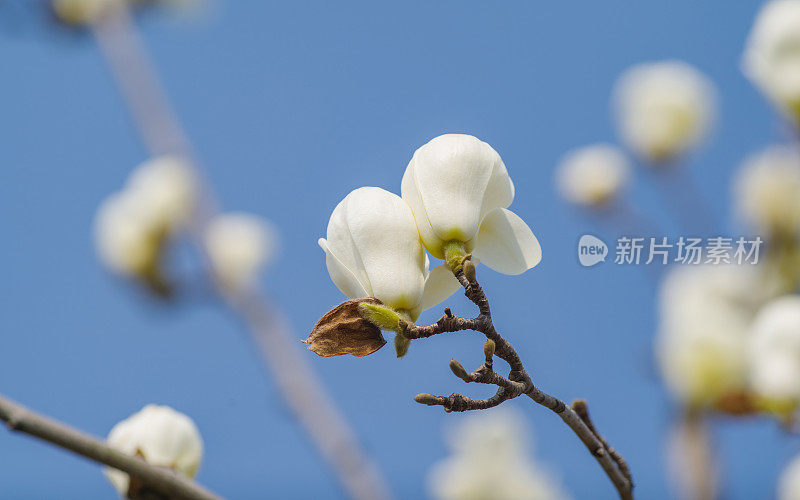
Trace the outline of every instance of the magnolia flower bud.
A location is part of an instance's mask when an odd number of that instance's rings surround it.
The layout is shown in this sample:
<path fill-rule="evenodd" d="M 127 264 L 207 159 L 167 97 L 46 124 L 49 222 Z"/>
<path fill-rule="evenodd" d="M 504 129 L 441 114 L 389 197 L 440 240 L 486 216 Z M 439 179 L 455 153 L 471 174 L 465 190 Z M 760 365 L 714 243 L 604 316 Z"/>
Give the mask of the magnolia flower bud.
<path fill-rule="evenodd" d="M 615 86 L 615 105 L 621 137 L 632 150 L 653 163 L 671 159 L 699 143 L 708 134 L 715 111 L 716 91 L 711 82 L 695 68 L 681 61 L 664 61 L 637 65 L 623 73 Z"/>
<path fill-rule="evenodd" d="M 735 196 L 740 214 L 759 230 L 771 236 L 776 233 L 794 235 L 800 230 L 800 150 L 784 146 L 772 146 L 763 152 L 753 156 L 746 160 L 735 182 Z"/>
<path fill-rule="evenodd" d="M 677 397 L 689 405 L 697 406 L 713 404 L 726 395 L 744 389 L 746 382 L 747 369 L 746 346 L 747 330 L 751 317 L 748 297 L 756 295 L 756 283 L 752 276 L 735 266 L 695 266 L 674 268 L 667 276 L 660 291 L 658 338 L 656 344 L 658 361 L 667 385 Z"/>
<path fill-rule="evenodd" d="M 455 376 L 467 382 L 470 382 L 469 375 L 466 370 L 461 363 L 454 359 L 450 359 L 449 366 Z"/>
<path fill-rule="evenodd" d="M 146 406 L 137 413 L 115 425 L 107 438 L 108 446 L 131 456 L 139 456 L 152 465 L 169 468 L 180 474 L 193 478 L 197 472 L 203 455 L 203 443 L 197 427 L 189 417 L 166 406 L 151 405 Z M 130 478 L 126 473 L 110 468 L 105 470 L 106 476 L 123 498 L 127 498 L 131 485 Z"/>
<path fill-rule="evenodd" d="M 611 201 L 618 196 L 628 180 L 630 167 L 625 156 L 618 148 L 608 144 L 595 144 L 574 150 L 566 154 L 557 169 L 557 185 L 564 197 L 569 201 L 576 204 L 587 206 L 601 206 Z"/>
<path fill-rule="evenodd" d="M 769 400 L 780 402 L 800 402 L 800 296 L 786 296 L 772 301 L 759 312 L 751 328 L 748 351 L 751 370 L 751 384 L 756 393 Z"/>
<path fill-rule="evenodd" d="M 797 457 L 787 466 L 781 474 L 778 484 L 777 491 L 777 500 L 797 500 L 800 496 L 800 457 Z"/>
<path fill-rule="evenodd" d="M 394 342 L 395 352 L 398 359 L 403 357 L 407 354 L 411 344 L 411 340 L 402 333 L 398 332 L 395 336 Z"/>
<path fill-rule="evenodd" d="M 94 229 L 96 246 L 100 260 L 113 271 L 125 275 L 148 279 L 157 274 L 159 258 L 167 236 L 186 223 L 193 212 L 195 204 L 195 181 L 189 167 L 179 160 L 167 157 L 148 161 L 134 171 L 129 178 L 123 190 L 110 196 L 101 204 L 96 215 Z"/>
<path fill-rule="evenodd" d="M 52 5 L 53 11 L 57 18 L 62 22 L 73 25 L 80 25 L 93 23 L 99 20 L 110 8 L 114 8 L 123 3 L 124 0 L 53 0 Z"/>
<path fill-rule="evenodd" d="M 782 109 L 796 119 L 800 119 L 800 44 L 800 0 L 776 0 L 766 3 L 759 13 L 747 41 L 742 62 L 743 71 L 766 95 Z"/>
<path fill-rule="evenodd" d="M 504 500 L 536 500 L 541 499 L 556 500 L 567 498 L 561 487 L 548 473 L 547 469 L 532 459 L 527 448 L 526 428 L 518 415 L 506 409 L 495 409 L 488 412 L 474 412 L 463 418 L 450 437 L 451 456 L 434 465 L 429 476 L 429 485 L 433 497 L 440 500 L 470 500 L 481 499 Z"/>
<path fill-rule="evenodd" d="M 268 222 L 259 217 L 243 213 L 230 213 L 216 216 L 209 221 L 204 234 L 205 247 L 215 276 L 219 283 L 230 290 L 240 290 L 252 287 L 261 269 L 273 256 L 276 238 L 276 232 Z"/>
<path fill-rule="evenodd" d="M 327 230 L 327 239 L 320 238 L 319 244 L 326 253 L 326 265 L 333 282 L 349 298 L 374 297 L 399 312 L 407 314 L 411 321 L 416 320 L 422 310 L 432 307 L 448 297 L 461 286 L 445 266 L 439 266 L 429 272 L 427 257 L 422 247 L 411 210 L 400 197 L 382 189 L 374 187 L 364 187 L 353 191 L 338 204 L 330 218 Z"/>
<path fill-rule="evenodd" d="M 462 243 L 467 251 L 494 270 L 506 274 L 519 274 L 535 266 L 541 259 L 541 248 L 534 234 L 521 218 L 507 209 L 514 197 L 514 186 L 498 153 L 489 145 L 472 136 L 457 134 L 446 134 L 433 139 L 415 152 L 405 172 L 402 182 L 402 197 L 411 207 L 423 244 L 434 257 L 444 259 L 444 244 L 454 241 Z"/>

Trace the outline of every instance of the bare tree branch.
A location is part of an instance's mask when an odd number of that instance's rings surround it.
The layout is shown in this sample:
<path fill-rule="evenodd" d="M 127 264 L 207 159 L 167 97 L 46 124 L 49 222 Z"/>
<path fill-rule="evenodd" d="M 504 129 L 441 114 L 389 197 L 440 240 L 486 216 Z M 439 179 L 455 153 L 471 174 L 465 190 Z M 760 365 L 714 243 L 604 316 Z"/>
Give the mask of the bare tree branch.
<path fill-rule="evenodd" d="M 465 295 L 480 309 L 477 318 L 464 318 L 453 315 L 449 308 L 445 310 L 445 315 L 432 325 L 422 326 L 411 324 L 406 325 L 403 334 L 410 339 L 420 339 L 443 333 L 471 330 L 483 333 L 493 344 L 493 349 L 486 350 L 486 362 L 469 375 L 454 359 L 450 365 L 455 374 L 466 381 L 497 385 L 498 389 L 495 395 L 487 399 L 476 400 L 456 393 L 446 397 L 421 394 L 415 398 L 419 403 L 442 406 L 447 412 L 455 411 L 459 412 L 484 409 L 496 406 L 507 400 L 525 394 L 535 402 L 552 410 L 569 426 L 599 463 L 614 485 L 623 500 L 633 500 L 633 481 L 626 462 L 605 440 L 595 429 L 589 417 L 585 401 L 578 402 L 577 409 L 567 405 L 561 400 L 542 391 L 534 385 L 519 356 L 511 344 L 497 332 L 493 324 L 488 300 L 483 290 L 476 280 L 469 281 L 460 265 L 453 273 L 465 290 Z M 494 372 L 491 360 L 491 353 L 509 363 L 510 371 L 508 377 L 503 377 Z"/>
<path fill-rule="evenodd" d="M 275 377 L 284 400 L 294 413 L 313 444 L 334 471 L 350 497 L 361 500 L 379 500 L 392 497 L 378 469 L 360 445 L 355 434 L 326 392 L 307 361 L 299 354 L 295 336 L 265 298 L 256 293 L 230 294 L 219 286 L 216 291 L 223 302 L 243 319 L 263 359 Z M 104 54 L 110 70 L 132 114 L 140 134 L 153 155 L 173 154 L 181 157 L 194 166 L 200 178 L 199 165 L 189 141 L 172 109 L 134 24 L 123 2 L 93 27 L 94 36 Z M 199 253 L 205 254 L 201 242 L 205 224 L 218 209 L 212 188 L 206 183 L 202 206 L 193 230 Z"/>
<path fill-rule="evenodd" d="M 10 430 L 27 434 L 126 473 L 151 488 L 171 499 L 194 500 L 221 500 L 221 498 L 184 476 L 175 473 L 169 469 L 153 466 L 141 459 L 123 453 L 111 448 L 104 442 L 57 421 L 28 409 L 0 394 L 0 420 L 6 423 Z"/>

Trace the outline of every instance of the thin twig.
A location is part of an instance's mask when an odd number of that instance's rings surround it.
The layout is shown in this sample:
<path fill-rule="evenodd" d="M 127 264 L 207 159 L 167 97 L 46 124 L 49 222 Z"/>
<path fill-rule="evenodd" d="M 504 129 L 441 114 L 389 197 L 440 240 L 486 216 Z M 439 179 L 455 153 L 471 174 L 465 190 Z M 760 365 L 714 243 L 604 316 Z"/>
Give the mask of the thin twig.
<path fill-rule="evenodd" d="M 65 449 L 126 473 L 169 498 L 189 500 L 221 500 L 221 498 L 184 476 L 176 474 L 169 469 L 151 465 L 141 459 L 123 453 L 111 448 L 104 442 L 55 420 L 35 412 L 5 397 L 0 394 L 0 420 L 6 423 L 10 430 L 24 433 L 51 443 Z"/>
<path fill-rule="evenodd" d="M 294 413 L 313 444 L 334 471 L 350 497 L 361 500 L 378 500 L 392 498 L 388 488 L 378 469 L 360 445 L 355 434 L 326 392 L 307 361 L 299 354 L 294 335 L 265 298 L 255 293 L 231 294 L 219 286 L 217 292 L 221 299 L 243 319 L 262 357 L 275 377 L 285 402 Z M 109 67 L 148 149 L 153 155 L 171 154 L 181 156 L 194 167 L 200 178 L 200 168 L 189 141 L 171 107 L 128 10 L 120 2 L 120 7 L 107 15 L 93 29 L 97 41 L 106 58 Z M 205 223 L 218 209 L 211 187 L 206 182 L 203 203 L 194 228 L 193 235 L 200 253 L 204 253 L 201 242 Z"/>
<path fill-rule="evenodd" d="M 447 412 L 479 410 L 496 406 L 507 400 L 525 394 L 537 403 L 555 412 L 569 426 L 599 463 L 617 490 L 621 499 L 628 500 L 633 498 L 633 481 L 626 462 L 599 434 L 589 420 L 585 402 L 579 403 L 579 409 L 585 414 L 585 419 L 572 407 L 567 405 L 561 400 L 542 391 L 534 385 L 519 356 L 511 344 L 497 332 L 493 324 L 488 300 L 482 288 L 475 280 L 470 281 L 459 266 L 453 273 L 461 284 L 468 299 L 478 306 L 480 313 L 476 318 L 464 318 L 453 315 L 449 309 L 445 309 L 445 315 L 432 325 L 422 326 L 412 324 L 406 325 L 403 333 L 410 339 L 427 338 L 441 333 L 471 330 L 482 333 L 494 343 L 494 354 L 508 363 L 510 372 L 507 378 L 496 374 L 493 370 L 490 358 L 474 372 L 467 374 L 457 362 L 451 360 L 451 368 L 456 375 L 468 382 L 476 382 L 493 384 L 499 387 L 495 395 L 488 399 L 477 400 L 455 393 L 447 397 L 424 394 L 419 395 L 416 401 L 430 405 L 441 405 Z"/>

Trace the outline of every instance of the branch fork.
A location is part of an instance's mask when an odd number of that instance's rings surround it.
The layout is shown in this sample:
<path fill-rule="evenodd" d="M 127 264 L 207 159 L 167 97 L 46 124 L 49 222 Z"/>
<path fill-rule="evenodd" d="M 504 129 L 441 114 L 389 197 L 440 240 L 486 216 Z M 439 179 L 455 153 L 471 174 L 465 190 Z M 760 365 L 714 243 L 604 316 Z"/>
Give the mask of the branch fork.
<path fill-rule="evenodd" d="M 402 334 L 412 341 L 444 333 L 472 330 L 484 334 L 487 339 L 484 346 L 485 360 L 474 372 L 468 372 L 457 360 L 452 359 L 449 366 L 452 372 L 466 383 L 478 383 L 498 386 L 496 393 L 488 399 L 474 399 L 459 393 L 453 393 L 448 396 L 437 396 L 423 392 L 414 398 L 417 402 L 431 406 L 442 406 L 446 413 L 488 409 L 525 394 L 535 402 L 552 410 L 569 426 L 599 463 L 617 490 L 621 500 L 633 500 L 633 480 L 627 463 L 617 451 L 613 449 L 597 430 L 589 416 L 586 400 L 576 400 L 571 407 L 559 399 L 544 392 L 535 386 L 518 354 L 511 344 L 497 332 L 493 324 L 489 302 L 475 275 L 475 266 L 469 254 L 458 255 L 454 250 L 445 260 L 464 290 L 465 296 L 479 308 L 479 315 L 474 318 L 465 318 L 454 315 L 449 308 L 445 308 L 444 315 L 432 325 L 402 324 Z M 493 365 L 494 355 L 507 363 L 511 369 L 506 378 L 495 371 Z"/>

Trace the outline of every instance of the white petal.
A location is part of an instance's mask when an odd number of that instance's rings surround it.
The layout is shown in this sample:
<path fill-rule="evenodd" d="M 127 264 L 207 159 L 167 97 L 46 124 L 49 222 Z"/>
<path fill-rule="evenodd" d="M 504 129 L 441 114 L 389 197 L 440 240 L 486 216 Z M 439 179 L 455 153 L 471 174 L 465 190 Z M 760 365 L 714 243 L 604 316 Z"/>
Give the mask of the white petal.
<path fill-rule="evenodd" d="M 352 232 L 348 223 L 347 206 L 350 194 L 335 207 L 330 219 L 327 228 L 326 248 L 329 254 L 333 254 L 338 261 L 351 273 L 360 284 L 362 289 L 368 291 L 368 296 L 372 294 L 372 289 L 360 254 L 353 241 Z"/>
<path fill-rule="evenodd" d="M 425 287 L 421 307 L 422 311 L 435 306 L 448 298 L 462 286 L 458 281 L 447 266 L 443 264 L 432 269 L 425 282 Z"/>
<path fill-rule="evenodd" d="M 371 295 L 361 282 L 357 278 L 354 273 L 335 256 L 328 248 L 327 242 L 323 237 L 318 240 L 319 245 L 326 254 L 326 266 L 333 282 L 341 292 L 349 298 L 356 298 L 367 297 Z"/>
<path fill-rule="evenodd" d="M 434 232 L 429 220 L 417 183 L 414 167 L 416 156 L 411 159 L 403 176 L 401 184 L 401 189 L 402 199 L 408 204 L 411 209 L 415 219 L 421 241 L 432 255 L 437 258 L 443 258 L 441 249 L 444 243 Z"/>
<path fill-rule="evenodd" d="M 487 214 L 481 224 L 473 254 L 489 267 L 501 273 L 511 275 L 519 274 L 537 265 L 541 259 L 541 246 L 531 230 L 521 218 L 509 210 L 502 208 L 498 208 Z"/>

